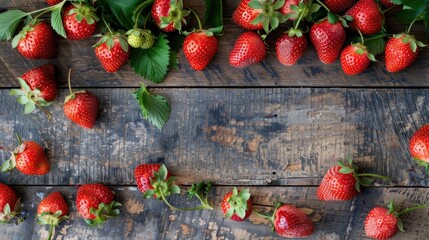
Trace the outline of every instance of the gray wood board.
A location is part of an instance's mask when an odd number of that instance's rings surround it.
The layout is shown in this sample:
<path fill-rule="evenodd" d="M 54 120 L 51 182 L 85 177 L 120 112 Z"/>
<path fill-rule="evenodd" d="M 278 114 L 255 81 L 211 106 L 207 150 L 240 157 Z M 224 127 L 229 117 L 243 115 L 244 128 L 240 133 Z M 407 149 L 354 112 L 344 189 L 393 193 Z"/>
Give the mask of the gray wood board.
<path fill-rule="evenodd" d="M 428 182 L 427 174 L 411 159 L 408 148 L 408 142 L 414 132 L 425 123 L 429 122 L 428 93 L 427 89 L 329 89 L 307 88 L 217 89 L 152 89 L 152 92 L 165 96 L 173 106 L 171 116 L 162 132 L 140 117 L 139 108 L 130 93 L 134 89 L 96 89 L 90 90 L 99 98 L 100 106 L 98 122 L 93 130 L 85 130 L 65 119 L 62 108 L 62 102 L 68 91 L 61 89 L 57 102 L 47 109 L 55 115 L 55 122 L 51 124 L 40 110 L 28 115 L 22 115 L 23 107 L 5 90 L 0 90 L 0 145 L 11 148 L 17 145 L 15 134 L 20 134 L 23 139 L 32 139 L 42 143 L 52 164 L 51 173 L 40 177 L 30 177 L 17 173 L 0 175 L 0 180 L 15 184 L 58 185 L 91 182 L 105 182 L 113 185 L 134 184 L 133 167 L 146 162 L 164 162 L 183 184 L 188 184 L 202 178 L 210 178 L 217 184 L 272 185 L 317 185 L 328 168 L 336 164 L 337 160 L 351 155 L 364 170 L 394 177 L 394 182 L 380 184 L 407 186 L 426 186 Z M 0 156 L 2 162 L 10 155 L 3 151 Z"/>

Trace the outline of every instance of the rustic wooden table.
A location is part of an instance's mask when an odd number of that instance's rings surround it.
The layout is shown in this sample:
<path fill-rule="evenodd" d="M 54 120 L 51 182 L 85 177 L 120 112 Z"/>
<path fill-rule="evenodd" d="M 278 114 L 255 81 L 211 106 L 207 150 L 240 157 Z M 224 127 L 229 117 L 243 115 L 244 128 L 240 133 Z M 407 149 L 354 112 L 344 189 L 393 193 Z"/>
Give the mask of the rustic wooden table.
<path fill-rule="evenodd" d="M 172 105 L 171 118 L 161 132 L 140 117 L 138 106 L 130 93 L 140 86 L 141 78 L 127 65 L 114 74 L 106 73 L 97 60 L 91 47 L 97 40 L 68 41 L 58 37 L 59 49 L 58 58 L 51 60 L 29 60 L 19 55 L 9 42 L 0 42 L 0 145 L 8 147 L 16 146 L 15 133 L 41 143 L 46 149 L 52 167 L 49 174 L 42 176 L 27 176 L 17 172 L 0 175 L 0 182 L 10 184 L 22 198 L 27 217 L 21 225 L 0 225 L 0 239 L 39 239 L 47 236 L 47 228 L 37 225 L 34 218 L 37 207 L 42 198 L 52 191 L 62 191 L 72 210 L 70 220 L 62 224 L 55 232 L 56 239 L 277 239 L 264 220 L 254 215 L 242 223 L 224 219 L 219 204 L 223 195 L 232 189 L 232 185 L 250 189 L 255 206 L 268 209 L 274 201 L 281 201 L 312 209 L 316 232 L 310 239 L 366 239 L 362 223 L 369 210 L 376 205 L 386 205 L 392 199 L 405 206 L 423 203 L 429 199 L 429 178 L 410 156 L 408 142 L 413 133 L 429 120 L 429 66 L 429 49 L 423 50 L 415 63 L 405 71 L 394 74 L 386 72 L 383 61 L 375 62 L 365 73 L 352 77 L 343 74 L 338 61 L 330 65 L 324 65 L 319 61 L 313 48 L 309 48 L 297 65 L 285 68 L 276 59 L 273 48 L 264 62 L 242 69 L 230 67 L 227 59 L 235 39 L 243 30 L 231 23 L 230 16 L 238 0 L 224 2 L 226 33 L 220 40 L 220 50 L 209 67 L 201 72 L 192 71 L 181 51 L 180 69 L 170 72 L 164 83 L 156 84 L 145 81 L 152 92 L 164 95 Z M 137 189 L 133 174 L 134 167 L 141 163 L 163 162 L 178 178 L 178 182 L 185 187 L 201 179 L 211 179 L 215 185 L 210 196 L 215 206 L 214 211 L 182 212 L 172 211 L 163 203 L 152 199 L 146 200 Z M 320 202 L 314 194 L 326 170 L 348 155 L 364 170 L 394 177 L 391 183 L 383 182 L 366 189 L 352 201 L 338 203 Z M 48 109 L 54 114 L 55 122 L 50 124 L 40 110 L 27 116 L 22 114 L 23 109 L 9 93 L 10 89 L 18 87 L 17 77 L 32 68 L 48 62 L 57 66 L 60 90 L 56 103 Z M 102 228 L 91 228 L 77 215 L 74 203 L 78 184 L 102 182 L 114 189 L 118 200 L 123 203 L 120 217 L 111 220 Z M 74 69 L 72 80 L 75 89 L 88 89 L 100 99 L 100 110 L 97 124 L 93 130 L 84 130 L 66 119 L 62 110 L 62 102 L 67 92 L 67 70 Z M 406 232 L 397 234 L 395 239 L 429 239 L 428 208 L 406 215 L 403 219 Z M 32 10 L 46 6 L 43 0 L 0 0 L 2 10 L 14 8 Z M 201 1 L 186 1 L 193 8 L 202 10 Z M 177 203 L 186 198 L 182 195 L 173 197 L 172 201 Z M 10 156 L 3 151 L 0 156 L 3 162 Z M 267 40 L 273 47 L 274 37 Z"/>

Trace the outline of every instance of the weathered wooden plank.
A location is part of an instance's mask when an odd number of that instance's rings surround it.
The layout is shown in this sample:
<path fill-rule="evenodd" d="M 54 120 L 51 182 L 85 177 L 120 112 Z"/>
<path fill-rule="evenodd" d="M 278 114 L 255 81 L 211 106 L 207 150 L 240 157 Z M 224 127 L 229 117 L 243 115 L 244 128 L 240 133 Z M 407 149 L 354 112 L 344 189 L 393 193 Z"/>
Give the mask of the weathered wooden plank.
<path fill-rule="evenodd" d="M 62 223 L 56 231 L 56 239 L 243 239 L 280 239 L 277 235 L 272 233 L 265 220 L 253 214 L 249 219 L 243 222 L 239 222 L 223 219 L 220 204 L 223 195 L 230 190 L 230 187 L 215 187 L 210 197 L 215 207 L 212 211 L 181 212 L 169 210 L 163 203 L 152 199 L 144 199 L 135 187 L 113 187 L 117 197 L 124 205 L 121 209 L 121 214 L 118 218 L 109 220 L 103 228 L 91 228 L 79 217 L 75 207 L 76 187 L 57 187 L 35 186 L 31 187 L 14 187 L 22 197 L 27 216 L 23 224 L 17 226 L 13 225 L 0 225 L 0 229 L 3 233 L 0 239 L 36 239 L 47 238 L 47 229 L 36 224 L 34 217 L 38 205 L 43 197 L 53 191 L 60 191 L 65 196 L 71 210 L 70 221 Z M 255 205 L 260 211 L 268 210 L 273 201 L 281 201 L 313 210 L 311 217 L 315 222 L 316 231 L 309 239 L 366 239 L 363 224 L 365 217 L 372 207 L 386 205 L 392 198 L 398 203 L 408 207 L 425 202 L 429 196 L 429 190 L 425 188 L 376 188 L 368 189 L 353 201 L 334 203 L 326 203 L 318 201 L 315 195 L 316 187 L 252 187 L 251 191 Z M 427 239 L 429 232 L 428 224 L 426 220 L 429 210 L 425 209 L 403 216 L 406 233 L 399 232 L 394 239 Z M 176 196 L 171 199 L 174 204 L 184 206 L 181 202 L 186 196 Z"/>
<path fill-rule="evenodd" d="M 416 62 L 408 69 L 400 73 L 391 74 L 386 71 L 384 67 L 383 57 L 378 58 L 382 61 L 375 62 L 365 73 L 352 77 L 343 74 L 339 61 L 329 65 L 325 65 L 319 61 L 313 47 L 310 47 L 298 64 L 291 67 L 285 67 L 278 62 L 275 55 L 274 44 L 276 38 L 286 29 L 286 25 L 281 28 L 268 38 L 267 42 L 270 47 L 267 59 L 261 63 L 242 69 L 232 68 L 227 60 L 236 38 L 244 31 L 231 22 L 230 16 L 233 10 L 237 5 L 239 1 L 233 1 L 225 1 L 225 25 L 226 31 L 224 36 L 219 38 L 219 50 L 211 65 L 206 70 L 199 72 L 191 69 L 181 50 L 180 55 L 180 65 L 179 69 L 172 71 L 160 86 L 281 86 L 320 86 L 329 87 L 336 86 L 340 87 L 351 86 L 400 86 L 404 87 L 415 86 L 429 86 L 427 79 L 429 69 L 428 67 L 429 49 L 422 49 Z M 6 42 L 0 42 L 0 87 L 8 87 L 17 86 L 16 78 L 32 68 L 47 62 L 54 63 L 58 69 L 58 82 L 60 86 L 66 86 L 68 69 L 73 68 L 79 71 L 81 77 L 75 82 L 76 86 L 95 87 L 135 87 L 139 85 L 142 78 L 135 74 L 128 63 L 123 69 L 113 74 L 104 71 L 95 55 L 91 46 L 98 40 L 94 38 L 82 41 L 69 41 L 58 38 L 59 53 L 57 58 L 49 61 L 43 60 L 36 61 L 23 58 L 16 50 L 11 48 L 10 43 Z M 35 9 L 45 4 L 41 1 L 0 1 L 0 5 L 9 8 L 31 6 Z M 203 1 L 194 1 L 189 1 L 190 6 L 197 9 L 201 8 Z M 415 32 L 421 36 L 425 35 L 423 29 L 416 25 Z M 394 22 L 390 24 L 398 29 L 393 32 L 402 31 L 403 27 Z"/>
<path fill-rule="evenodd" d="M 392 89 L 368 89 L 264 88 L 259 89 L 151 89 L 169 98 L 173 109 L 170 120 L 161 132 L 140 117 L 138 107 L 130 93 L 134 89 L 92 89 L 101 102 L 98 123 L 92 131 L 84 130 L 65 119 L 62 109 L 62 102 L 68 90 L 61 90 L 57 102 L 49 109 L 55 117 L 55 123 L 49 123 L 41 111 L 25 116 L 21 114 L 23 109 L 6 90 L 0 90 L 0 145 L 11 147 L 17 144 L 13 134 L 18 133 L 25 139 L 33 139 L 42 143 L 48 149 L 47 153 L 52 164 L 52 172 L 42 177 L 28 177 L 21 174 L 0 174 L 0 180 L 16 184 L 77 184 L 96 181 L 107 182 L 114 185 L 133 184 L 133 167 L 145 162 L 165 162 L 184 184 L 203 178 L 212 178 L 217 184 L 294 185 L 316 185 L 330 166 L 334 165 L 338 159 L 351 155 L 364 170 L 395 177 L 393 184 L 404 186 L 427 186 L 428 178 L 411 158 L 408 149 L 408 142 L 414 131 L 428 121 L 429 112 L 428 106 L 429 92 L 425 89 L 404 90 Z M 9 154 L 3 152 L 0 156 L 2 160 L 8 159 Z"/>

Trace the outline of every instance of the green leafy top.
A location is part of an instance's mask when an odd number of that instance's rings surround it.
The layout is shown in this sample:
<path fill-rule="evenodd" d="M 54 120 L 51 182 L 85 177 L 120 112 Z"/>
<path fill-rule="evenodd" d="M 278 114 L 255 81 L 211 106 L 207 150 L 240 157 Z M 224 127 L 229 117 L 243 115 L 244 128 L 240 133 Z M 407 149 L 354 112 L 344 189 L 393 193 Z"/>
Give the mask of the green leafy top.
<path fill-rule="evenodd" d="M 5 223 L 9 224 L 13 222 L 14 221 L 16 221 L 16 224 L 22 223 L 24 219 L 18 216 L 21 212 L 21 202 L 19 198 L 12 209 L 8 202 L 6 204 L 3 209 L 3 212 L 0 212 L 0 223 Z"/>
<path fill-rule="evenodd" d="M 187 191 L 188 199 L 192 199 L 194 197 L 198 198 L 200 200 L 201 204 L 201 209 L 214 209 L 208 201 L 208 196 L 209 192 L 211 189 L 212 185 L 210 181 L 206 182 L 204 181 L 200 181 L 200 182 L 193 184 L 192 184 L 191 188 Z"/>
<path fill-rule="evenodd" d="M 284 4 L 286 0 L 267 0 L 262 2 L 258 0 L 251 0 L 248 5 L 254 9 L 261 10 L 261 13 L 250 23 L 255 25 L 261 23 L 262 23 L 263 28 L 267 35 L 278 27 L 280 23 L 287 21 L 285 17 L 279 10 Z"/>
<path fill-rule="evenodd" d="M 225 214 L 226 219 L 227 218 L 231 218 L 235 213 L 239 218 L 244 218 L 248 209 L 248 205 L 247 202 L 250 198 L 250 193 L 249 189 L 245 189 L 240 191 L 238 191 L 236 187 L 234 187 L 232 193 L 232 194 L 228 200 L 230 207 L 228 210 Z"/>
<path fill-rule="evenodd" d="M 104 223 L 110 219 L 111 218 L 117 217 L 121 211 L 117 208 L 123 205 L 119 202 L 113 201 L 112 202 L 106 205 L 105 203 L 101 203 L 99 204 L 97 209 L 95 208 L 91 208 L 89 212 L 94 215 L 97 216 L 93 219 L 84 219 L 87 224 L 91 226 L 95 226 L 102 227 Z"/>

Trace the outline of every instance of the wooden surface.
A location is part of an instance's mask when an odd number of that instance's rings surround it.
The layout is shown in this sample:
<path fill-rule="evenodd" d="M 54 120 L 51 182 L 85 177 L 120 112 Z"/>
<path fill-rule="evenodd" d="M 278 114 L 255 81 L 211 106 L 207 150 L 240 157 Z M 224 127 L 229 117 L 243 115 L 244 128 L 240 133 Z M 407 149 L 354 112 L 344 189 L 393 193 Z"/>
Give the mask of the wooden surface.
<path fill-rule="evenodd" d="M 41 199 L 52 191 L 62 191 L 72 210 L 71 219 L 56 230 L 56 239 L 279 239 L 270 229 L 265 221 L 253 214 L 250 219 L 240 223 L 224 219 L 219 206 L 222 196 L 234 186 L 250 188 L 256 208 L 267 211 L 275 200 L 314 210 L 310 217 L 315 221 L 316 231 L 309 239 L 366 239 L 362 223 L 372 206 L 385 206 L 392 198 L 406 207 L 427 202 L 429 195 L 429 178 L 411 158 L 407 145 L 412 134 L 425 123 L 429 122 L 428 60 L 429 49 L 422 50 L 417 61 L 409 69 L 397 74 L 387 73 L 381 61 L 375 63 L 364 73 L 355 77 L 343 75 L 338 61 L 330 65 L 321 64 L 311 46 L 297 65 L 287 68 L 278 63 L 272 49 L 263 63 L 242 69 L 231 68 L 226 60 L 235 39 L 242 31 L 230 21 L 230 16 L 239 0 L 225 1 L 225 13 L 226 35 L 219 39 L 220 50 L 207 70 L 197 72 L 192 70 L 181 52 L 179 69 L 171 72 L 163 83 L 157 84 L 143 81 L 150 86 L 150 91 L 164 95 L 172 105 L 171 118 L 161 132 L 139 116 L 138 107 L 130 93 L 137 88 L 142 80 L 128 65 L 116 73 L 106 73 L 96 59 L 91 47 L 96 40 L 72 41 L 56 38 L 60 47 L 58 57 L 53 60 L 28 60 L 22 57 L 6 42 L 0 42 L 0 145 L 12 148 L 17 144 L 15 134 L 40 142 L 46 149 L 52 167 L 50 173 L 40 177 L 23 175 L 17 172 L 0 175 L 0 182 L 10 184 L 22 198 L 27 217 L 22 225 L 0 225 L 0 239 L 40 239 L 47 236 L 47 229 L 36 224 L 34 219 L 35 211 Z M 136 189 L 133 173 L 134 166 L 149 162 L 163 162 L 178 177 L 177 182 L 185 187 L 201 179 L 211 179 L 215 185 L 210 197 L 215 206 L 214 211 L 182 212 L 172 211 L 161 202 L 144 199 Z M 377 181 L 375 186 L 367 189 L 352 201 L 340 203 L 323 203 L 317 200 L 314 192 L 328 168 L 350 155 L 363 170 L 395 177 L 393 182 Z M 22 115 L 23 109 L 9 93 L 10 89 L 18 86 L 17 78 L 30 69 L 47 62 L 54 63 L 58 70 L 57 81 L 61 88 L 55 104 L 47 109 L 54 114 L 54 122 L 50 124 L 40 110 L 28 115 Z M 89 228 L 77 214 L 74 205 L 77 184 L 101 182 L 110 186 L 124 205 L 120 217 L 109 221 L 103 228 Z M 99 118 L 93 130 L 84 130 L 67 120 L 62 111 L 63 101 L 68 92 L 66 75 L 69 68 L 73 68 L 72 85 L 77 89 L 88 89 L 96 95 L 100 102 Z M 428 209 L 403 216 L 406 233 L 398 233 L 394 239 L 429 239 Z M 31 10 L 45 6 L 42 0 L 0 0 L 0 10 L 16 8 Z M 184 2 L 197 9 L 201 9 L 201 1 L 191 0 Z M 176 196 L 171 199 L 176 204 L 181 205 L 186 196 Z M 268 42 L 271 46 L 281 31 L 277 31 Z M 10 155 L 1 151 L 0 160 L 5 161 Z"/>

